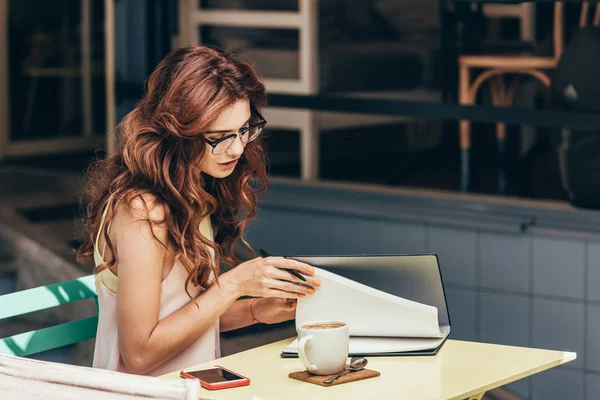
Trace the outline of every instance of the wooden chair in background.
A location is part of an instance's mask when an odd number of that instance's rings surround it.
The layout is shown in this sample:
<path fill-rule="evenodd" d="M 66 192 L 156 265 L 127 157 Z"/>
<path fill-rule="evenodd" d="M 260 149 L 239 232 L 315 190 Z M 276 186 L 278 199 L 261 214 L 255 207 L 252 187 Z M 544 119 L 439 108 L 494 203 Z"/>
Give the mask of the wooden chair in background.
<path fill-rule="evenodd" d="M 492 98 L 493 106 L 513 106 L 518 79 L 506 84 L 503 78 L 507 75 L 528 75 L 536 79 L 546 87 L 550 86 L 551 81 L 548 71 L 556 68 L 564 47 L 564 2 L 557 2 L 554 7 L 553 28 L 553 55 L 549 57 L 529 55 L 465 55 L 459 57 L 459 104 L 464 105 L 475 105 L 478 91 L 486 81 L 489 81 Z M 466 192 L 471 190 L 471 167 L 470 163 L 471 135 L 471 122 L 467 120 L 461 120 L 459 129 L 461 154 L 461 190 Z M 497 148 L 503 161 L 505 153 L 506 124 L 499 121 L 496 125 Z M 584 2 L 581 9 L 579 26 L 583 27 L 587 25 L 590 9 L 590 2 Z M 503 168 L 499 168 L 498 178 L 498 191 L 503 194 L 506 190 L 506 181 Z M 594 25 L 598 25 L 600 21 L 600 4 L 596 4 L 594 19 Z M 478 70 L 477 74 L 472 78 L 471 70 Z"/>
<path fill-rule="evenodd" d="M 520 38 L 523 42 L 536 42 L 535 21 L 535 2 L 521 2 L 523 3 L 511 4 L 496 4 L 498 3 L 483 4 L 483 13 L 488 18 L 516 18 L 519 20 Z"/>

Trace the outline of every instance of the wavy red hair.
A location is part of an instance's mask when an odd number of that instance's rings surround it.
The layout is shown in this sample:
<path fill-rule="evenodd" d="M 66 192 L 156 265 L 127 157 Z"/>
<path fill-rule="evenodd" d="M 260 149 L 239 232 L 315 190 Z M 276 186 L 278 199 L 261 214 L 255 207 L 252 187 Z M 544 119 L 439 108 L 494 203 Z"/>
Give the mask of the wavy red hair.
<path fill-rule="evenodd" d="M 97 161 L 90 168 L 85 197 L 84 240 L 77 257 L 85 263 L 93 259 L 95 237 L 100 227 L 102 213 L 112 199 L 123 201 L 130 206 L 135 199 L 151 197 L 166 212 L 163 221 L 146 220 L 151 224 L 165 224 L 168 231 L 168 243 L 161 243 L 167 248 L 173 250 L 187 271 L 186 290 L 189 283 L 206 287 L 212 285 L 211 272 L 216 279 L 219 274 L 219 257 L 234 265 L 238 262 L 233 251 L 233 245 L 239 239 L 250 248 L 242 236 L 246 226 L 256 214 L 257 196 L 266 190 L 267 177 L 262 136 L 249 143 L 233 173 L 224 179 L 217 179 L 200 172 L 199 164 L 208 146 L 198 135 L 210 128 L 224 109 L 242 99 L 248 99 L 257 110 L 266 103 L 265 88 L 250 65 L 231 53 L 205 46 L 193 46 L 174 50 L 165 57 L 149 77 L 145 96 L 117 127 L 119 138 L 118 149 L 114 155 Z M 108 228 L 117 207 L 109 207 L 101 233 L 112 254 L 117 254 L 108 234 Z M 203 237 L 199 232 L 200 221 L 209 216 L 217 233 L 213 242 Z M 115 257 L 109 262 L 96 266 L 94 273 L 110 268 L 118 261 Z M 216 256 L 214 262 L 208 248 L 213 248 Z"/>

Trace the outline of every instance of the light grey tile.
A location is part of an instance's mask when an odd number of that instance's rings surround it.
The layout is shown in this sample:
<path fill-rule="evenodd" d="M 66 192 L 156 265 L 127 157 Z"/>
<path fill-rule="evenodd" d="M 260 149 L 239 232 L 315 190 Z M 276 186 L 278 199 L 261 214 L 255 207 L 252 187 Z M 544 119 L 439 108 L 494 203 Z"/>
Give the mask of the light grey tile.
<path fill-rule="evenodd" d="M 327 254 L 335 254 L 339 255 L 352 254 L 374 254 L 379 253 L 379 228 L 377 222 L 371 220 L 348 217 L 326 216 L 321 216 L 318 224 L 325 229 L 330 228 L 332 232 L 331 244 Z M 328 225 L 326 228 L 322 225 Z"/>
<path fill-rule="evenodd" d="M 429 240 L 427 252 L 436 253 L 438 256 L 443 277 L 445 283 L 458 284 L 476 286 L 476 235 L 474 231 L 451 229 L 435 227 L 430 227 L 428 232 L 429 236 Z"/>
<path fill-rule="evenodd" d="M 451 338 L 461 340 L 469 340 L 474 341 L 478 340 L 477 335 L 476 292 L 452 287 L 446 289 L 446 295 L 451 322 Z"/>
<path fill-rule="evenodd" d="M 530 379 L 532 378 L 524 378 L 509 384 L 505 386 L 506 389 L 518 395 L 523 398 L 529 398 L 530 394 L 529 387 Z"/>
<path fill-rule="evenodd" d="M 529 265 L 530 255 L 529 248 L 530 238 L 526 235 L 512 235 L 485 233 L 480 233 L 480 248 L 481 286 L 486 287 L 522 292 L 526 293 L 529 292 Z"/>
<path fill-rule="evenodd" d="M 588 304 L 587 309 L 587 368 L 596 371 L 600 373 L 600 305 L 594 304 Z"/>
<path fill-rule="evenodd" d="M 557 367 L 537 374 L 532 377 L 532 400 L 584 400 L 584 372 L 576 370 L 569 369 L 562 367 Z"/>
<path fill-rule="evenodd" d="M 596 374 L 592 374 L 588 373 L 586 376 L 586 399 L 591 400 L 600 399 L 600 375 Z"/>
<path fill-rule="evenodd" d="M 479 293 L 480 305 L 480 336 L 481 341 L 493 343 L 520 346 L 529 346 L 529 321 L 530 319 L 529 298 L 525 297 L 503 294 L 483 293 Z"/>
<path fill-rule="evenodd" d="M 600 301 L 600 243 L 589 243 L 587 247 L 588 254 L 587 259 L 588 266 L 587 287 L 588 299 L 591 300 Z"/>
<path fill-rule="evenodd" d="M 555 350 L 572 351 L 577 353 L 577 359 L 568 365 L 574 366 L 583 367 L 585 358 L 584 349 L 584 304 L 535 298 L 533 300 L 533 337 L 532 343 L 533 347 Z"/>
<path fill-rule="evenodd" d="M 246 236 L 255 249 L 262 247 L 274 254 L 281 255 L 307 255 L 330 254 L 331 246 L 332 227 L 330 223 L 330 216 L 279 210 L 261 209 L 259 213 L 259 221 L 247 232 Z"/>
<path fill-rule="evenodd" d="M 281 234 L 285 239 L 284 253 L 287 255 L 327 255 L 332 254 L 332 248 L 331 250 L 333 226 L 331 225 L 332 217 L 326 215 L 305 213 L 288 212 L 282 218 L 283 228 Z"/>
<path fill-rule="evenodd" d="M 245 237 L 253 247 L 257 250 L 262 247 L 271 251 L 275 254 L 279 253 L 285 245 L 286 236 L 282 234 L 284 227 L 286 217 L 289 213 L 266 209 L 259 209 L 256 219 L 250 223 L 245 233 Z"/>
<path fill-rule="evenodd" d="M 425 253 L 425 228 L 423 225 L 409 224 L 405 224 L 393 222 L 387 222 L 379 221 L 378 225 L 380 241 L 380 251 L 384 254 L 418 254 Z"/>
<path fill-rule="evenodd" d="M 537 237 L 533 239 L 533 289 L 534 293 L 560 296 L 583 299 L 584 295 L 584 267 L 585 245 L 580 242 Z"/>

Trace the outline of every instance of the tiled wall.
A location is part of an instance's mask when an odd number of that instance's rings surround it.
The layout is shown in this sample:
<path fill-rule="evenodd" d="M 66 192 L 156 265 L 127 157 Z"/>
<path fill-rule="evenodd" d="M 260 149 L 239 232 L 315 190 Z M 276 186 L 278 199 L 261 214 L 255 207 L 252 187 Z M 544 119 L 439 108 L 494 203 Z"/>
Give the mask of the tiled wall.
<path fill-rule="evenodd" d="M 447 294 L 454 338 L 512 345 L 574 351 L 578 354 L 577 360 L 568 364 L 509 385 L 511 389 L 527 398 L 549 400 L 586 400 L 600 399 L 600 243 L 563 238 L 559 236 L 548 237 L 532 234 L 512 234 L 460 229 L 424 224 L 393 222 L 314 211 L 282 210 L 266 205 L 259 212 L 260 221 L 249 228 L 247 237 L 254 247 L 264 247 L 277 254 L 438 253 Z"/>

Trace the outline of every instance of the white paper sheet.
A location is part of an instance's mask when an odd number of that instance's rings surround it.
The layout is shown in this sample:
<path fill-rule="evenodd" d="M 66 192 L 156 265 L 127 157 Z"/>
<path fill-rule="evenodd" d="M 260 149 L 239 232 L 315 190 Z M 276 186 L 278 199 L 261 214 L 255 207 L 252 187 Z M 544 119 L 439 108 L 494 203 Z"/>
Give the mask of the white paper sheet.
<path fill-rule="evenodd" d="M 315 277 L 321 281 L 322 285 L 316 289 L 315 294 L 307 296 L 298 301 L 296 316 L 296 327 L 308 322 L 332 320 L 348 323 L 350 336 L 406 338 L 432 338 L 441 339 L 445 334 L 441 332 L 438 322 L 438 308 L 402 298 L 373 288 L 321 269 L 315 267 Z"/>

